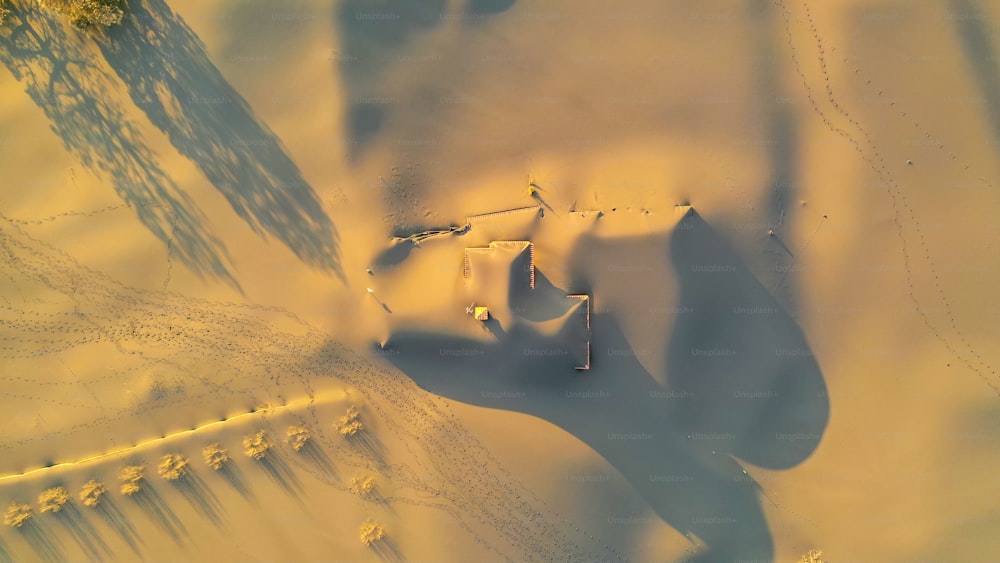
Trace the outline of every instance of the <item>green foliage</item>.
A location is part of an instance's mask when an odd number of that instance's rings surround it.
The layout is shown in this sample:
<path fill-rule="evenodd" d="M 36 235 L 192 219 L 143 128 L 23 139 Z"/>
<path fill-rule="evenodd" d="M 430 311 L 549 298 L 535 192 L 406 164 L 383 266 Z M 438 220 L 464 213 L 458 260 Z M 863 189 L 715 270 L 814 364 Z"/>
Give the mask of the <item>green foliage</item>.
<path fill-rule="evenodd" d="M 102 26 L 107 27 L 121 23 L 124 15 L 123 6 L 123 0 L 38 0 L 42 6 L 69 17 L 72 24 L 79 28 L 86 28 L 96 26 Z"/>

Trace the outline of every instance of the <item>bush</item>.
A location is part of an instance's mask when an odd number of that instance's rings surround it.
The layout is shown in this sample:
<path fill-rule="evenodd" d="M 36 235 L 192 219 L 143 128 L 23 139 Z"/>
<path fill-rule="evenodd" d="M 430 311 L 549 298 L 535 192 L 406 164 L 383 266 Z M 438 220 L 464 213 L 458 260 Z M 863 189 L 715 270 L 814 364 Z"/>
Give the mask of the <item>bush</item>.
<path fill-rule="evenodd" d="M 260 460 L 264 458 L 271 445 L 264 430 L 260 430 L 255 435 L 244 437 L 243 444 L 246 455 L 256 460 Z"/>
<path fill-rule="evenodd" d="M 145 467 L 141 465 L 123 467 L 120 473 L 120 478 L 122 482 L 121 489 L 121 494 L 129 496 L 133 495 L 141 490 L 141 482 L 144 478 Z"/>
<path fill-rule="evenodd" d="M 310 432 L 307 428 L 299 426 L 290 426 L 287 430 L 287 437 L 290 445 L 295 451 L 299 451 L 307 444 L 310 439 Z"/>
<path fill-rule="evenodd" d="M 108 26 L 120 24 L 124 15 L 121 0 L 39 0 L 42 6 L 69 17 L 70 21 L 75 27 L 82 28 L 97 26 Z"/>
<path fill-rule="evenodd" d="M 51 488 L 44 491 L 38 497 L 39 508 L 41 513 L 50 512 L 59 513 L 68 502 L 70 497 L 66 489 L 60 486 L 60 487 Z"/>
<path fill-rule="evenodd" d="M 343 436 L 347 437 L 354 436 L 364 428 L 363 422 L 360 419 L 360 413 L 355 406 L 351 406 L 345 415 L 339 419 L 337 428 L 339 433 Z"/>
<path fill-rule="evenodd" d="M 824 563 L 823 555 L 821 551 L 815 549 L 811 549 L 808 553 L 804 555 L 800 558 L 799 563 Z"/>
<path fill-rule="evenodd" d="M 231 460 L 229 453 L 217 443 L 213 443 L 203 448 L 202 452 L 205 463 L 214 470 L 221 470 L 223 466 Z"/>
<path fill-rule="evenodd" d="M 374 477 L 368 476 L 361 477 L 357 476 L 352 478 L 350 490 L 354 493 L 362 496 L 366 496 L 372 493 L 375 487 Z"/>
<path fill-rule="evenodd" d="M 88 507 L 97 507 L 100 503 L 104 494 L 106 493 L 106 488 L 103 483 L 94 480 L 90 480 L 83 485 L 79 497 L 82 504 Z"/>
<path fill-rule="evenodd" d="M 383 539 L 385 534 L 382 526 L 374 522 L 365 522 L 360 526 L 359 533 L 359 540 L 367 546 L 369 546 Z"/>
<path fill-rule="evenodd" d="M 4 523 L 8 526 L 20 528 L 27 520 L 31 518 L 32 514 L 30 506 L 26 504 L 22 504 L 15 501 L 11 503 L 4 515 Z"/>
<path fill-rule="evenodd" d="M 166 454 L 161 459 L 158 469 L 158 474 L 163 478 L 167 480 L 176 480 L 186 475 L 189 471 L 188 462 L 181 454 Z"/>

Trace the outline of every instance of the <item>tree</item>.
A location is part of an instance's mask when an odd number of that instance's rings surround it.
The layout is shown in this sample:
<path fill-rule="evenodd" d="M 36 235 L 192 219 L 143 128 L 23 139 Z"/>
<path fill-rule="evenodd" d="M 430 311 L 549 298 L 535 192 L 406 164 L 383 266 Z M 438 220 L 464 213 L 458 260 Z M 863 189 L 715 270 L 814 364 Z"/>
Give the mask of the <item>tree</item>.
<path fill-rule="evenodd" d="M 202 452 L 205 463 L 214 470 L 221 470 L 225 464 L 231 460 L 229 453 L 217 443 L 213 443 L 203 448 Z"/>
<path fill-rule="evenodd" d="M 104 484 L 95 480 L 90 480 L 83 485 L 79 497 L 82 504 L 88 507 L 97 507 L 100 503 L 104 494 L 106 493 L 106 488 Z"/>
<path fill-rule="evenodd" d="M 384 529 L 382 526 L 374 522 L 369 521 L 362 524 L 359 529 L 359 538 L 361 542 L 370 547 L 373 544 L 383 539 L 385 534 Z"/>
<path fill-rule="evenodd" d="M 7 1 L 5 0 L 0 0 L 0 24 L 3 24 L 10 13 L 10 10 L 6 7 Z"/>
<path fill-rule="evenodd" d="M 260 460 L 264 458 L 271 445 L 264 430 L 260 430 L 254 435 L 244 437 L 243 442 L 245 454 L 255 460 Z"/>
<path fill-rule="evenodd" d="M 356 476 L 351 479 L 350 491 L 361 496 L 368 496 L 374 491 L 375 483 L 373 476 Z"/>
<path fill-rule="evenodd" d="M 355 406 L 351 406 L 346 413 L 346 414 L 339 419 L 337 428 L 339 433 L 343 436 L 347 437 L 354 436 L 364 428 L 364 424 L 360 419 L 360 413 Z"/>
<path fill-rule="evenodd" d="M 800 558 L 799 563 L 824 563 L 822 551 L 813 549 L 808 552 Z"/>
<path fill-rule="evenodd" d="M 188 461 L 181 454 L 166 454 L 161 459 L 158 469 L 158 474 L 164 479 L 173 481 L 185 476 L 189 472 Z"/>
<path fill-rule="evenodd" d="M 27 520 L 31 518 L 32 514 L 30 506 L 26 504 L 22 504 L 15 501 L 14 500 L 8 508 L 4 515 L 4 523 L 8 526 L 20 528 Z"/>
<path fill-rule="evenodd" d="M 290 445 L 295 451 L 299 451 L 307 444 L 310 439 L 310 432 L 307 428 L 300 426 L 296 426 L 292 425 L 287 430 L 287 437 Z"/>
<path fill-rule="evenodd" d="M 60 512 L 70 499 L 69 494 L 65 488 L 60 486 L 44 490 L 39 496 L 38 499 L 39 508 L 41 513 L 52 512 L 56 513 Z"/>
<path fill-rule="evenodd" d="M 133 495 L 141 490 L 141 482 L 144 478 L 145 467 L 141 465 L 133 465 L 122 468 L 120 474 L 120 478 L 122 482 L 121 489 L 122 494 L 128 496 Z"/>
<path fill-rule="evenodd" d="M 121 0 L 39 0 L 43 6 L 68 17 L 74 26 L 80 28 L 86 28 L 96 26 L 108 26 L 120 24 L 124 16 Z"/>

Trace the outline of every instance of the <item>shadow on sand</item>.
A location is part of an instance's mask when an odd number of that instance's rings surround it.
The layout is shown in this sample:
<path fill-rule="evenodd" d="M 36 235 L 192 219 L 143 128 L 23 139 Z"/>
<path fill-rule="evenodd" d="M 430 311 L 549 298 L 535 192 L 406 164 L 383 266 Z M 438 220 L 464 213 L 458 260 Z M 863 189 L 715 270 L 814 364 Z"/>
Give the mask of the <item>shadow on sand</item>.
<path fill-rule="evenodd" d="M 346 89 L 345 136 L 348 141 L 348 159 L 355 160 L 361 155 L 388 120 L 392 100 L 379 95 L 381 81 L 385 72 L 400 60 L 405 48 L 418 36 L 441 25 L 448 0 L 346 0 L 335 4 L 335 18 L 341 43 L 341 51 L 338 55 L 337 62 L 343 85 Z M 386 14 L 395 16 L 387 19 Z"/>
<path fill-rule="evenodd" d="M 983 9 L 978 0 L 950 0 L 951 11 L 957 16 L 950 18 L 956 27 L 966 59 L 978 83 L 986 113 L 989 117 L 993 129 L 994 143 L 1000 146 L 1000 69 L 997 64 L 1000 45 L 994 44 L 998 39 L 997 31 L 989 29 L 987 22 L 990 21 L 983 16 Z"/>
<path fill-rule="evenodd" d="M 72 502 L 65 505 L 61 511 L 52 515 L 69 531 L 71 536 L 90 560 L 101 561 L 107 560 L 112 556 L 112 551 L 93 526 L 80 511 Z"/>
<path fill-rule="evenodd" d="M 186 528 L 173 511 L 149 482 L 144 482 L 140 491 L 128 497 L 146 513 L 148 517 L 166 531 L 177 544 L 183 543 L 183 537 L 189 536 Z"/>
<path fill-rule="evenodd" d="M 334 273 L 342 279 L 338 235 L 334 225 L 325 212 L 317 195 L 288 154 L 279 138 L 257 118 L 247 102 L 226 80 L 210 59 L 201 40 L 163 0 L 132 0 L 124 22 L 97 39 L 107 61 L 125 84 L 134 103 L 143 110 L 153 124 L 166 133 L 174 147 L 198 166 L 211 183 L 226 199 L 235 212 L 258 234 L 278 238 L 301 260 L 315 268 Z"/>
<path fill-rule="evenodd" d="M 315 440 L 309 440 L 298 453 L 312 469 L 317 472 L 327 481 L 335 483 L 339 483 L 340 479 L 335 470 L 334 465 L 331 459 L 321 447 L 317 444 Z"/>
<path fill-rule="evenodd" d="M 228 461 L 216 472 L 225 480 L 246 500 L 252 503 L 256 504 L 256 497 L 252 490 L 247 486 L 246 481 L 240 469 L 233 461 Z"/>
<path fill-rule="evenodd" d="M 371 547 L 382 561 L 393 563 L 401 563 L 405 560 L 392 538 L 384 537 L 382 539 L 372 544 Z"/>
<path fill-rule="evenodd" d="M 42 561 L 53 562 L 66 560 L 62 552 L 61 546 L 45 522 L 40 521 L 37 515 L 20 526 L 17 530 Z"/>
<path fill-rule="evenodd" d="M 85 38 L 75 31 L 69 34 L 57 17 L 43 10 L 11 6 L 12 16 L 0 29 L 0 59 L 23 86 L 34 102 L 48 116 L 52 131 L 58 135 L 66 148 L 77 156 L 82 164 L 100 178 L 110 183 L 120 198 L 134 210 L 145 227 L 170 248 L 172 255 L 198 275 L 220 278 L 238 289 L 238 284 L 229 270 L 229 260 L 223 243 L 209 232 L 207 220 L 197 206 L 160 166 L 157 156 L 147 144 L 136 124 L 127 117 L 126 108 L 116 104 L 115 83 L 98 65 L 98 61 L 84 45 Z"/>
<path fill-rule="evenodd" d="M 375 462 L 376 466 L 380 468 L 385 467 L 385 454 L 384 447 L 380 439 L 367 428 L 363 428 L 354 435 L 345 437 L 348 443 L 362 451 L 368 457 Z"/>
<path fill-rule="evenodd" d="M 279 452 L 275 448 L 271 448 L 265 457 L 255 462 L 266 472 L 272 480 L 288 493 L 294 497 L 297 501 L 301 502 L 303 489 L 301 483 L 297 477 Z"/>
<path fill-rule="evenodd" d="M 800 329 L 740 260 L 730 245 L 691 209 L 667 240 L 642 238 L 624 242 L 633 247 L 592 248 L 605 242 L 581 240 L 569 261 L 595 263 L 593 272 L 606 271 L 598 258 L 604 253 L 627 256 L 643 249 L 666 247 L 673 272 L 662 272 L 679 283 L 677 295 L 670 294 L 671 280 L 661 278 L 666 296 L 636 294 L 636 300 L 676 299 L 677 310 L 691 313 L 675 315 L 667 346 L 666 374 L 655 379 L 640 362 L 614 317 L 596 312 L 592 318 L 592 345 L 595 350 L 616 350 L 615 354 L 595 355 L 591 370 L 582 373 L 567 366 L 563 358 L 525 353 L 527 349 L 546 349 L 546 338 L 519 324 L 509 329 L 507 339 L 494 345 L 414 332 L 392 336 L 394 364 L 430 392 L 471 404 L 522 412 L 545 419 L 587 443 L 627 478 L 634 490 L 673 528 L 706 546 L 693 561 L 713 561 L 741 558 L 768 560 L 774 557 L 773 541 L 760 505 L 760 486 L 746 474 L 736 458 L 767 468 L 788 468 L 802 462 L 816 449 L 830 415 L 822 374 Z M 583 278 L 574 291 L 595 285 L 600 280 Z M 470 353 L 442 355 L 441 351 L 467 349 Z"/>
<path fill-rule="evenodd" d="M 216 528 L 222 525 L 221 515 L 224 511 L 221 503 L 195 471 L 189 468 L 188 472 L 180 478 L 171 483 L 197 512 L 207 518 Z"/>
<path fill-rule="evenodd" d="M 143 543 L 135 528 L 124 515 L 116 503 L 109 495 L 105 495 L 95 510 L 109 527 L 125 542 L 134 553 L 139 554 L 139 544 Z"/>

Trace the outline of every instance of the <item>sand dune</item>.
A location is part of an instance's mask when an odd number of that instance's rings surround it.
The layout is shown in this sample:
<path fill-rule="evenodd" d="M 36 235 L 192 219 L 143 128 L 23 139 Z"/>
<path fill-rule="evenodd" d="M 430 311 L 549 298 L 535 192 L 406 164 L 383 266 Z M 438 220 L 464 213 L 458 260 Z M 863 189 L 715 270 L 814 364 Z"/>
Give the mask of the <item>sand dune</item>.
<path fill-rule="evenodd" d="M 995 212 L 1000 206 L 997 8 L 972 0 L 907 3 L 873 0 L 692 3 L 643 0 L 613 7 L 578 1 L 452 0 L 298 0 L 285 4 L 132 0 L 122 25 L 100 32 L 75 30 L 57 15 L 20 0 L 0 30 L 0 360 L 0 510 L 0 561 L 60 560 L 383 561 L 796 560 L 817 549 L 830 561 L 995 560 L 998 375 Z"/>

